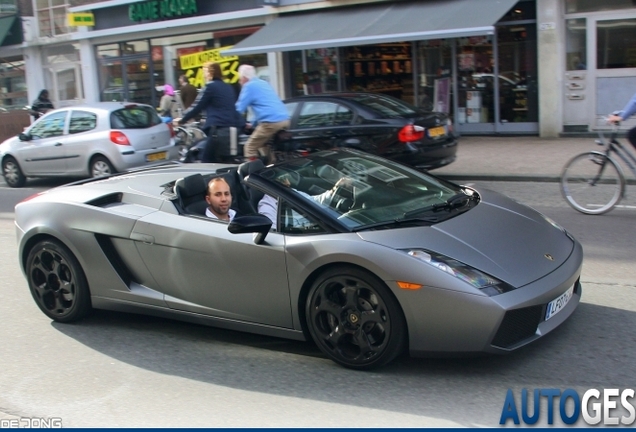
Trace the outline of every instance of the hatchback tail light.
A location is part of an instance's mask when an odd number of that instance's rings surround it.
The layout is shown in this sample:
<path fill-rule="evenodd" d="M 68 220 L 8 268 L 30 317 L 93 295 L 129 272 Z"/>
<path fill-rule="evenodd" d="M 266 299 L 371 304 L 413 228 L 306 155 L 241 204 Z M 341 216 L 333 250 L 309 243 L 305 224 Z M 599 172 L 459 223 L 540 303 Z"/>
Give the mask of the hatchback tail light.
<path fill-rule="evenodd" d="M 114 130 L 110 132 L 110 141 L 118 145 L 130 145 L 130 143 L 127 137 L 123 132 Z"/>
<path fill-rule="evenodd" d="M 421 126 L 409 124 L 403 127 L 398 133 L 398 138 L 400 142 L 406 143 L 421 140 L 424 136 L 425 128 Z"/>
<path fill-rule="evenodd" d="M 176 136 L 173 125 L 170 121 L 170 123 L 165 123 L 167 124 L 170 131 L 170 134 L 173 139 Z"/>

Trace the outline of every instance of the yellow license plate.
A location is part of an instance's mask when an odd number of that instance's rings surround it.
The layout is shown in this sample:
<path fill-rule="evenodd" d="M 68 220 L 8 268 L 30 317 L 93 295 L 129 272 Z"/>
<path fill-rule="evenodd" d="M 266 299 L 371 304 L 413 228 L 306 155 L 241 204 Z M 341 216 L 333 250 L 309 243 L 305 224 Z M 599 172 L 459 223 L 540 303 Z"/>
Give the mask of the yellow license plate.
<path fill-rule="evenodd" d="M 432 138 L 434 138 L 445 134 L 445 128 L 442 126 L 438 127 L 437 127 L 429 129 L 429 136 Z"/>
<path fill-rule="evenodd" d="M 153 153 L 146 156 L 146 160 L 149 162 L 159 161 L 162 160 L 166 160 L 168 155 L 168 153 L 164 151 L 164 152 Z"/>

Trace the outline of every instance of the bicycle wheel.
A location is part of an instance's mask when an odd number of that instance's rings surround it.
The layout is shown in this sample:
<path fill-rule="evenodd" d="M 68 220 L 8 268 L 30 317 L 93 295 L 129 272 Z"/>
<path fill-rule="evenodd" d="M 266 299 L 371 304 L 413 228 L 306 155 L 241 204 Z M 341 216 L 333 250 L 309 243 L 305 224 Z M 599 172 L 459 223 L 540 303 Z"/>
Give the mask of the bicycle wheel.
<path fill-rule="evenodd" d="M 625 178 L 619 165 L 605 154 L 598 152 L 589 152 L 575 156 L 565 165 L 561 177 L 561 191 L 567 202 L 576 210 L 586 214 L 602 214 L 608 212 L 619 202 L 623 195 L 625 186 Z"/>

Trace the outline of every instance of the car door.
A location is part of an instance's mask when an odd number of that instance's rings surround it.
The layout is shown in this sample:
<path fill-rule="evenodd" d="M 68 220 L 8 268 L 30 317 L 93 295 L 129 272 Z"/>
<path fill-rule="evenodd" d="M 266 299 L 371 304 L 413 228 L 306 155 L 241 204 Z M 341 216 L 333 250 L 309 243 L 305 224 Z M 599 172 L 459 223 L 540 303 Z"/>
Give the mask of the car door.
<path fill-rule="evenodd" d="M 288 328 L 293 328 L 284 247 L 284 235 L 272 232 L 268 235 L 264 244 L 255 245 L 252 234 L 230 234 L 226 223 L 202 217 L 193 217 L 156 212 L 140 219 L 134 228 L 131 237 L 136 240 L 137 247 L 145 263 L 157 281 L 168 305 L 175 309 L 223 318 Z"/>
<path fill-rule="evenodd" d="M 89 158 L 91 154 L 91 149 L 97 146 L 99 141 L 107 138 L 107 132 L 97 132 L 97 114 L 87 111 L 74 109 L 70 111 L 68 133 L 64 145 L 67 158 L 67 171 L 71 174 L 83 174 L 88 172 L 89 164 Z"/>
<path fill-rule="evenodd" d="M 304 101 L 299 107 L 297 116 L 295 118 L 291 130 L 294 141 L 302 148 L 325 149 L 336 147 L 336 141 L 337 137 L 334 131 L 334 124 L 336 113 L 338 109 L 338 103 L 323 101 Z"/>
<path fill-rule="evenodd" d="M 35 123 L 27 132 L 31 139 L 28 141 L 21 141 L 21 145 L 16 154 L 26 175 L 37 175 L 62 174 L 66 172 L 65 135 L 68 111 L 64 110 L 51 113 L 44 116 Z"/>

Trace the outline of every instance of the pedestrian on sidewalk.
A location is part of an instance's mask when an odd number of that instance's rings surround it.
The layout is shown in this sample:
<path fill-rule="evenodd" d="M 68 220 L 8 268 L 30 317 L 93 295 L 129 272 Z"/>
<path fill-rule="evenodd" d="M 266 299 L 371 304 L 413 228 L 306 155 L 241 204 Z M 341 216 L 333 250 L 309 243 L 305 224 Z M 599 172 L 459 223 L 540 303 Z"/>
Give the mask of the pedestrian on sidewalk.
<path fill-rule="evenodd" d="M 34 121 L 38 119 L 47 112 L 54 109 L 53 105 L 49 98 L 49 91 L 43 88 L 35 101 L 31 104 L 30 114 L 34 117 Z"/>

